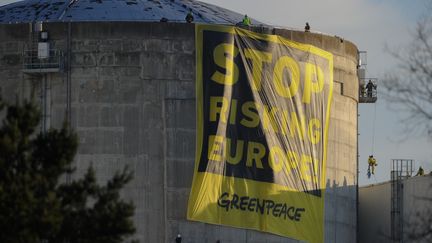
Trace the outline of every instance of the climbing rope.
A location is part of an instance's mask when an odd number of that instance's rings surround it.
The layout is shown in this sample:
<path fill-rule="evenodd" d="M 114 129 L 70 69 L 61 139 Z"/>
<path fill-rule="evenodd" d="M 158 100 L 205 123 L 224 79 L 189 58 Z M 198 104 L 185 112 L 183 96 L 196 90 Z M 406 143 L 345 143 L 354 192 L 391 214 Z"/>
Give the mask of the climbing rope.
<path fill-rule="evenodd" d="M 375 102 L 374 104 L 374 112 L 372 122 L 372 136 L 371 149 L 371 153 L 372 157 L 374 155 L 375 139 L 375 134 L 376 116 L 376 112 L 377 106 Z M 367 175 L 369 180 L 371 178 L 371 174 L 369 166 L 368 168 Z M 375 175 L 376 174 L 372 174 L 376 183 L 377 183 L 377 181 Z M 368 162 L 369 164 L 369 159 Z"/>
<path fill-rule="evenodd" d="M 375 174 L 373 174 L 373 178 L 374 178 L 376 184 L 377 184 L 377 180 Z"/>
<path fill-rule="evenodd" d="M 372 155 L 374 154 L 375 138 L 375 131 L 376 115 L 376 102 L 374 105 L 374 113 L 372 121 L 372 133 L 371 154 Z"/>

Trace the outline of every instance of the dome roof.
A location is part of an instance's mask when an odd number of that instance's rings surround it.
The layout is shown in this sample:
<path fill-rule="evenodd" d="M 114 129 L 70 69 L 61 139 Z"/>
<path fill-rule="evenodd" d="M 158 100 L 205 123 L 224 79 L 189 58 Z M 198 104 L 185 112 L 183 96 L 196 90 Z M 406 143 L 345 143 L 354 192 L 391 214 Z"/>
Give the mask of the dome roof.
<path fill-rule="evenodd" d="M 242 20 L 243 15 L 211 4 L 190 0 L 68 0 L 25 0 L 0 7 L 0 23 L 25 23 L 38 21 L 51 22 L 106 21 L 136 21 L 159 22 L 162 18 L 166 18 L 168 22 L 184 22 L 187 14 L 191 8 L 194 18 L 194 22 L 218 24 L 234 24 Z M 253 24 L 263 24 L 257 21 L 252 20 Z"/>

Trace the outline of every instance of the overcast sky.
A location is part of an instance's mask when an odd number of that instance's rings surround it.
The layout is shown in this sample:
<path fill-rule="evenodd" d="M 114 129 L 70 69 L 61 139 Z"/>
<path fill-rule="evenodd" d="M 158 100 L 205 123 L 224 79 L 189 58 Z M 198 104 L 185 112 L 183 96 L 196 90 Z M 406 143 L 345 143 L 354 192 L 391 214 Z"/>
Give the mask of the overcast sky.
<path fill-rule="evenodd" d="M 260 21 L 278 26 L 284 26 L 303 29 L 305 22 L 309 22 L 312 30 L 342 37 L 355 43 L 360 50 L 368 52 L 367 69 L 369 77 L 382 77 L 385 72 L 391 71 L 396 61 L 383 50 L 386 44 L 394 48 L 400 48 L 410 43 L 410 32 L 415 28 L 416 22 L 421 15 L 425 13 L 426 0 L 304 0 L 300 1 L 296 0 L 203 0 L 205 2 L 211 3 L 241 13 L 246 14 Z M 401 133 L 403 129 L 402 125 L 398 122 L 398 112 L 390 111 L 384 100 L 380 99 L 376 104 L 360 104 L 359 130 L 360 136 L 360 185 L 368 184 L 390 180 L 390 161 L 394 158 L 407 158 L 416 160 L 416 166 L 422 165 L 427 173 L 432 170 L 432 142 L 425 136 L 412 136 L 402 141 Z M 376 177 L 368 180 L 366 176 L 368 154 L 373 154 L 377 158 L 379 166 L 376 171 Z M 0 6 L 15 1 L 11 0 L 0 0 Z M 373 125 L 375 125 L 375 139 L 373 139 Z"/>

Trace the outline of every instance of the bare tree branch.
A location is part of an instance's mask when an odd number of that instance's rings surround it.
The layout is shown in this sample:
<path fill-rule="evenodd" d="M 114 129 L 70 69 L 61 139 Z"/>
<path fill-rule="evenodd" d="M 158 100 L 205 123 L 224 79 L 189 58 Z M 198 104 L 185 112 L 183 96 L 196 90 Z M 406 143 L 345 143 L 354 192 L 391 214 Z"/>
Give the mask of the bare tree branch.
<path fill-rule="evenodd" d="M 397 50 L 386 49 L 389 54 L 399 61 L 397 68 L 383 78 L 383 98 L 387 100 L 392 108 L 400 112 L 403 116 L 400 121 L 406 126 L 408 132 L 432 133 L 432 38 L 432 15 L 430 16 L 425 16 L 418 21 L 411 43 L 404 48 Z M 432 3 L 428 8 L 432 11 Z"/>

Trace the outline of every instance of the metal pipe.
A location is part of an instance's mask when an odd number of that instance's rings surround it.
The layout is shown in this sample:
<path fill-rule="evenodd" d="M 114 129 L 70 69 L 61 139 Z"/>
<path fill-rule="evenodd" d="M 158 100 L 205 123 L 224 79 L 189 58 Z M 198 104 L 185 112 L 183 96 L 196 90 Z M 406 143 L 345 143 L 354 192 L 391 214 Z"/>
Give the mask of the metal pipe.
<path fill-rule="evenodd" d="M 71 22 L 68 22 L 68 27 L 67 42 L 67 46 L 66 75 L 67 96 L 66 105 L 66 114 L 67 112 L 66 119 L 68 124 L 71 125 L 71 77 Z"/>
<path fill-rule="evenodd" d="M 359 116 L 360 116 L 358 107 L 359 105 L 359 103 L 357 103 L 356 110 L 357 116 L 357 120 L 356 124 L 357 128 L 356 127 L 357 133 L 357 139 L 356 143 L 357 147 L 357 152 L 356 171 L 357 171 L 356 178 L 356 242 L 359 243 L 359 173 L 360 175 L 359 166 L 359 156 L 360 158 L 359 149 L 359 134 L 360 136 L 359 129 Z"/>

